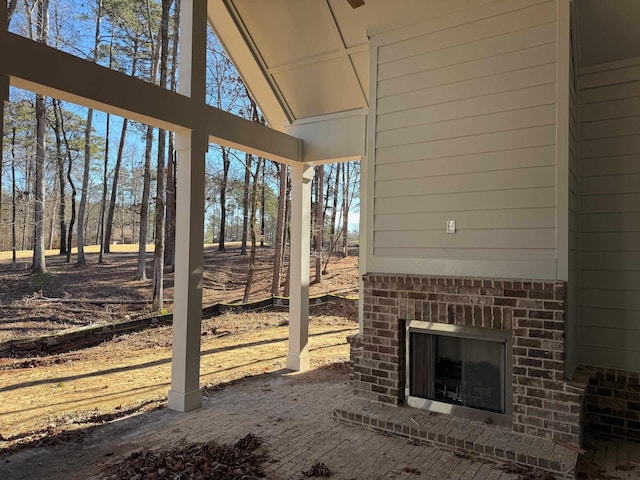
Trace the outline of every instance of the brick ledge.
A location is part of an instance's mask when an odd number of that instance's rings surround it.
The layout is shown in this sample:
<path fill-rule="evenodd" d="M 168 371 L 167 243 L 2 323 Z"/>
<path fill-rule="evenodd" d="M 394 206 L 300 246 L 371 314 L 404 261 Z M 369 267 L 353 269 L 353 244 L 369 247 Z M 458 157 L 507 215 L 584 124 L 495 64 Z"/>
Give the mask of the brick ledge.
<path fill-rule="evenodd" d="M 334 419 L 342 423 L 374 430 L 420 442 L 450 449 L 463 453 L 470 453 L 477 456 L 500 462 L 511 462 L 551 472 L 558 478 L 574 479 L 578 455 L 575 451 L 560 445 L 551 440 L 517 433 L 508 428 L 462 419 L 449 415 L 436 414 L 406 407 L 395 407 L 354 398 L 345 405 L 334 410 L 333 415 Z"/>

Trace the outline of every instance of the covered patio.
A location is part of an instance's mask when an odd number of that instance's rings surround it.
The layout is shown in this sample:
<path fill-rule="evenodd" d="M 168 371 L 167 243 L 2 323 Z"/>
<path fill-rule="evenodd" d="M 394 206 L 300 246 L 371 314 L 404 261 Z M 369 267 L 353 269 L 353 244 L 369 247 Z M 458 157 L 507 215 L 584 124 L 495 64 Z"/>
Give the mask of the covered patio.
<path fill-rule="evenodd" d="M 94 429 L 83 440 L 81 445 L 60 443 L 55 446 L 30 449 L 6 457 L 0 467 L 4 479 L 48 478 L 52 480 L 74 478 L 99 478 L 109 466 L 120 462 L 131 453 L 147 448 L 160 451 L 197 442 L 215 441 L 222 444 L 232 444 L 250 432 L 265 440 L 258 452 L 266 452 L 269 458 L 264 467 L 269 478 L 286 480 L 307 478 L 301 473 L 320 461 L 327 466 L 335 479 L 472 479 L 514 480 L 522 478 L 546 478 L 543 473 L 509 464 L 499 464 L 449 448 L 426 445 L 400 438 L 342 424 L 331 419 L 333 411 L 353 398 L 346 371 L 327 368 L 322 368 L 294 374 L 283 371 L 251 378 L 234 384 L 204 397 L 202 409 L 183 414 L 164 409 L 133 416 Z M 617 441 L 594 443 L 578 468 L 590 478 L 627 479 L 640 478 L 640 444 Z"/>
<path fill-rule="evenodd" d="M 312 167 L 327 162 L 362 160 L 360 270 L 362 274 L 360 334 L 351 340 L 354 382 L 357 398 L 399 412 L 397 406 L 413 395 L 422 405 L 463 413 L 469 405 L 479 418 L 489 410 L 471 402 L 461 373 L 438 387 L 433 364 L 441 360 L 432 347 L 411 354 L 410 334 L 432 344 L 442 337 L 495 342 L 500 360 L 493 365 L 485 356 L 472 363 L 490 365 L 500 376 L 499 386 L 479 385 L 499 398 L 494 409 L 503 427 L 520 436 L 526 465 L 538 459 L 528 448 L 561 444 L 575 454 L 594 444 L 597 449 L 581 458 L 596 479 L 601 466 L 608 478 L 638 478 L 637 443 L 582 444 L 585 423 L 589 422 L 602 432 L 628 438 L 640 436 L 638 338 L 640 327 L 638 233 L 639 229 L 640 45 L 637 34 L 638 2 L 626 0 L 608 3 L 592 0 L 406 0 L 402 2 L 367 0 L 357 9 L 346 0 L 207 0 L 182 0 L 180 93 L 172 93 L 0 30 L 0 96 L 7 100 L 10 84 L 175 131 L 178 145 L 178 210 L 172 378 L 168 399 L 169 410 L 141 416 L 107 427 L 87 447 L 99 456 L 110 455 L 109 438 L 120 436 L 123 454 L 145 445 L 175 443 L 183 431 L 187 442 L 210 439 L 233 441 L 248 428 L 264 436 L 277 462 L 270 466 L 275 477 L 294 478 L 315 459 L 330 458 L 341 478 L 412 478 L 416 470 L 434 478 L 517 478 L 519 473 L 444 450 L 333 423 L 331 413 L 354 398 L 345 374 L 309 370 L 308 315 L 310 196 Z M 203 399 L 199 378 L 203 223 L 203 159 L 210 141 L 289 164 L 292 170 L 291 293 L 287 370 L 301 373 L 260 377 Z M 243 120 L 204 104 L 206 24 L 212 25 L 272 128 Z M 409 365 L 415 358 L 420 379 L 430 382 L 421 393 L 413 388 Z M 443 446 L 467 445 L 450 424 Z M 10 460 L 14 465 L 29 464 L 29 452 Z M 590 368 L 577 386 L 573 379 L 582 366 Z M 0 24 L 6 24 L 6 2 L 0 2 Z M 33 451 L 45 463 L 56 456 Z M 405 433 L 392 422 L 386 433 Z M 497 441 L 487 438 L 486 448 L 497 449 Z"/>

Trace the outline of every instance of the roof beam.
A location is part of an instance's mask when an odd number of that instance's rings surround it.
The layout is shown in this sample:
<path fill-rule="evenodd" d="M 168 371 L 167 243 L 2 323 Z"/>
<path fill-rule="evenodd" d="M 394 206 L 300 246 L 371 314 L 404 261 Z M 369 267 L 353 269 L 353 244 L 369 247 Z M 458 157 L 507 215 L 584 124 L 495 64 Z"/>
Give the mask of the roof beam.
<path fill-rule="evenodd" d="M 101 66 L 0 29 L 0 73 L 9 76 L 11 85 L 38 93 L 135 120 L 157 127 L 175 131 L 198 130 L 206 132 L 211 138 L 222 145 L 249 151 L 271 159 L 290 163 L 300 161 L 300 141 L 296 138 L 204 104 L 201 99 L 192 99 L 119 72 Z"/>

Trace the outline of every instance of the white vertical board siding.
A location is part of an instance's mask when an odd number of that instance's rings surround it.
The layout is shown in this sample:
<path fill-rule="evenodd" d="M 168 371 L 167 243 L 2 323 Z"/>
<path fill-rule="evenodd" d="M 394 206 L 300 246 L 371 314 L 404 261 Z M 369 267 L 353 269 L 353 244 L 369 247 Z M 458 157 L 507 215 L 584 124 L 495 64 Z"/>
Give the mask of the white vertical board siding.
<path fill-rule="evenodd" d="M 372 77 L 367 200 L 374 213 L 368 218 L 368 271 L 549 279 L 557 277 L 557 145 L 558 17 L 556 1 L 532 0 L 503 0 L 477 6 L 406 29 L 372 37 Z M 445 230 L 446 220 L 456 220 L 457 233 L 448 235 Z"/>
<path fill-rule="evenodd" d="M 595 67 L 580 76 L 580 167 L 579 171 L 580 251 L 579 306 L 577 346 L 580 363 L 640 372 L 640 59 L 626 61 L 620 64 Z"/>

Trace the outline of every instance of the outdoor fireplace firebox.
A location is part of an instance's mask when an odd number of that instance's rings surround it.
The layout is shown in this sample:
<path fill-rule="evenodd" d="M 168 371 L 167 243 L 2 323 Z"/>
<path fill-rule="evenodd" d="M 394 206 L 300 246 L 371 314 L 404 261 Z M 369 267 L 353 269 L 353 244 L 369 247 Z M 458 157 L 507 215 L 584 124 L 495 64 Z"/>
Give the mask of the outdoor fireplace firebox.
<path fill-rule="evenodd" d="M 408 322 L 406 339 L 407 365 L 406 397 L 408 405 L 440 413 L 451 413 L 470 418 L 485 420 L 489 417 L 495 423 L 510 425 L 510 389 L 511 381 L 509 359 L 507 355 L 510 344 L 510 337 L 507 332 L 489 329 L 448 325 L 417 321 Z"/>

